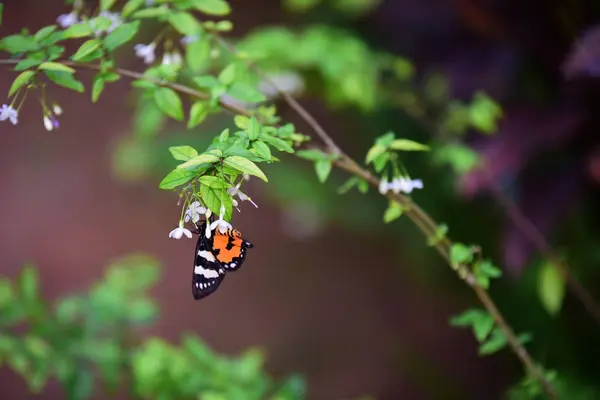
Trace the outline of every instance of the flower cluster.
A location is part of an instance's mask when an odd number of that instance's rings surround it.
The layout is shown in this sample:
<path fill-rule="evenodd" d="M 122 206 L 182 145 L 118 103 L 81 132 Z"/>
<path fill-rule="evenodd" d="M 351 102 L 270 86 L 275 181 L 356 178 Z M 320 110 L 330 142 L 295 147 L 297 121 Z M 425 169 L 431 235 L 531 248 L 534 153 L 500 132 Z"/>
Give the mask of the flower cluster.
<path fill-rule="evenodd" d="M 409 178 L 404 176 L 394 178 L 391 182 L 388 182 L 386 178 L 382 179 L 379 184 L 379 192 L 384 195 L 389 191 L 397 194 L 401 192 L 406 194 L 410 194 L 414 189 L 423 189 L 423 184 L 422 180 L 418 179 L 413 180 Z"/>

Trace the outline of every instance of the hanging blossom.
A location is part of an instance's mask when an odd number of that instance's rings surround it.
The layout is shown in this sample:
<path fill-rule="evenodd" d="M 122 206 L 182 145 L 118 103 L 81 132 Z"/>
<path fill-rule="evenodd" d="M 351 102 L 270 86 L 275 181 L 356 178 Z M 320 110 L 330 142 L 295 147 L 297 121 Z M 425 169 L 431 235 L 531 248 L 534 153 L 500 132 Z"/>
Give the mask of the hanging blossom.
<path fill-rule="evenodd" d="M 257 204 L 248 196 L 239 190 L 239 189 L 241 185 L 241 181 L 239 184 L 234 187 L 229 188 L 227 189 L 227 193 L 232 197 L 237 195 L 241 202 L 242 201 L 249 201 L 257 208 L 258 208 Z"/>
<path fill-rule="evenodd" d="M 180 43 L 183 45 L 188 45 L 196 41 L 200 40 L 201 36 L 199 35 L 189 35 L 185 36 L 180 39 Z"/>
<path fill-rule="evenodd" d="M 134 45 L 135 55 L 143 59 L 145 64 L 152 64 L 155 59 L 155 53 L 156 45 L 154 42 L 149 45 L 139 44 Z"/>
<path fill-rule="evenodd" d="M 111 24 L 105 29 L 98 29 L 94 22 L 96 21 L 91 21 L 90 25 L 96 36 L 98 36 L 105 32 L 110 33 L 115 29 L 123 24 L 123 20 L 119 12 L 112 13 L 108 11 L 104 11 L 99 14 L 99 16 L 108 18 Z"/>
<path fill-rule="evenodd" d="M 212 230 L 218 229 L 220 233 L 224 233 L 228 230 L 233 228 L 231 224 L 223 219 L 225 212 L 225 207 L 221 204 L 219 219 L 213 222 L 209 225 L 207 225 L 205 233 L 206 237 L 209 238 L 211 237 Z"/>
<path fill-rule="evenodd" d="M 56 21 L 61 27 L 61 28 L 65 29 L 79 22 L 78 16 L 76 12 L 72 11 L 74 12 L 72 12 L 68 14 L 63 14 L 58 17 Z"/>
<path fill-rule="evenodd" d="M 167 52 L 163 54 L 162 65 L 171 65 L 180 66 L 183 64 L 183 60 L 181 54 L 178 52 Z"/>
<path fill-rule="evenodd" d="M 169 238 L 180 239 L 185 235 L 187 237 L 191 239 L 192 235 L 191 231 L 185 228 L 184 227 L 184 222 L 185 221 L 181 220 L 178 227 L 173 230 L 169 233 Z"/>
<path fill-rule="evenodd" d="M 201 216 L 202 215 L 206 214 L 208 215 L 207 209 L 201 206 L 200 201 L 196 201 L 191 204 L 190 205 L 186 211 L 185 216 L 185 222 L 189 222 L 190 220 L 194 223 L 198 222 L 200 220 Z"/>
<path fill-rule="evenodd" d="M 8 120 L 14 125 L 18 124 L 18 111 L 13 108 L 12 105 L 9 105 L 3 104 L 1 108 L 0 109 L 0 121 L 3 121 Z"/>
<path fill-rule="evenodd" d="M 390 190 L 397 194 L 401 192 L 406 194 L 410 194 L 414 189 L 423 189 L 423 184 L 422 180 L 418 179 L 411 180 L 410 178 L 404 177 L 398 177 L 389 182 L 385 178 L 380 181 L 379 186 L 379 191 L 381 194 L 385 194 Z"/>

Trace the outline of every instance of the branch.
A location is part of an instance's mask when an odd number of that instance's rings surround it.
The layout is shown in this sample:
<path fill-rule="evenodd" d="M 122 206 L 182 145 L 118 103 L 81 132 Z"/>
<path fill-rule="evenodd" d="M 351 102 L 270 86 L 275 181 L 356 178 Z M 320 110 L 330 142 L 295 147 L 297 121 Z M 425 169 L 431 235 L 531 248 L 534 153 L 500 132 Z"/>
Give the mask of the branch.
<path fill-rule="evenodd" d="M 453 266 L 450 257 L 451 239 L 445 238 L 434 246 L 437 251 L 453 270 L 456 270 L 459 275 L 475 293 L 486 310 L 490 313 L 497 325 L 503 332 L 510 347 L 521 361 L 530 375 L 540 383 L 544 391 L 551 399 L 556 399 L 557 395 L 554 388 L 544 375 L 543 371 L 520 342 L 512 329 L 507 323 L 499 310 L 485 289 L 478 284 L 476 278 L 466 265 Z M 350 157 L 343 153 L 327 133 L 318 123 L 311 114 L 294 99 L 271 82 L 269 82 L 282 96 L 287 103 L 310 125 L 326 145 L 329 151 L 338 155 L 335 165 L 351 174 L 364 179 L 375 187 L 379 187 L 379 179 L 363 168 Z M 424 235 L 428 237 L 435 235 L 438 226 L 431 217 L 408 197 L 388 191 L 385 196 L 391 200 L 397 202 L 405 209 L 405 213 Z M 158 85 L 167 87 L 184 94 L 203 100 L 211 99 L 207 94 L 177 83 L 154 79 L 137 72 L 120 68 L 112 68 L 108 70 L 133 79 L 143 79 Z M 251 116 L 252 112 L 241 107 L 235 106 L 219 100 L 220 107 L 237 115 Z M 99 65 L 82 64 L 65 60 L 62 64 L 76 68 L 96 70 L 102 70 Z M 16 64 L 19 60 L 0 60 L 0 64 Z M 228 48 L 235 53 L 235 49 L 229 46 Z"/>

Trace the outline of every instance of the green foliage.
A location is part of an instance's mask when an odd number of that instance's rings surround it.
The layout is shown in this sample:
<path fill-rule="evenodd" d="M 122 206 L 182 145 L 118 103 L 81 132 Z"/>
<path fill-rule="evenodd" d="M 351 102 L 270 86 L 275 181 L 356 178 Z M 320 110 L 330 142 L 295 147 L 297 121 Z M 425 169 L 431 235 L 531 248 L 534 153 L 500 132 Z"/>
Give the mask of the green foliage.
<path fill-rule="evenodd" d="M 154 259 L 144 255 L 131 255 L 116 261 L 108 267 L 102 280 L 91 287 L 88 292 L 65 297 L 51 305 L 40 295 L 38 271 L 32 266 L 25 266 L 16 282 L 0 278 L 0 360 L 24 378 L 33 392 L 42 391 L 49 379 L 57 379 L 64 388 L 68 399 L 88 399 L 101 388 L 113 394 L 124 385 L 130 385 L 133 395 L 146 399 L 167 398 L 191 399 L 202 398 L 248 399 L 300 399 L 305 397 L 304 383 L 296 375 L 277 385 L 264 372 L 263 354 L 255 349 L 249 349 L 238 357 L 228 358 L 212 352 L 196 335 L 184 334 L 180 345 L 174 345 L 157 338 L 150 338 L 136 345 L 134 328 L 152 323 L 157 317 L 157 306 L 147 292 L 159 278 L 159 265 Z"/>
<path fill-rule="evenodd" d="M 549 261 L 544 261 L 539 269 L 538 286 L 538 294 L 543 306 L 549 314 L 554 316 L 558 314 L 561 308 L 565 294 L 566 286 L 566 279 L 563 272 L 556 265 Z"/>

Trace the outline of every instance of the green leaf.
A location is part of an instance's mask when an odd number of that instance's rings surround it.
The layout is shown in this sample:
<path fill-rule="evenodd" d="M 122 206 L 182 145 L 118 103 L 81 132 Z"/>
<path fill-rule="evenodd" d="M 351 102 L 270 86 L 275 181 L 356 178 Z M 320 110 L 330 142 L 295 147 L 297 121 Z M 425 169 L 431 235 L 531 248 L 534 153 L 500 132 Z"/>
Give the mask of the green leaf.
<path fill-rule="evenodd" d="M 73 74 L 66 72 L 61 72 L 45 70 L 44 72 L 47 77 L 53 82 L 61 86 L 82 93 L 85 91 L 83 84 L 74 78 Z"/>
<path fill-rule="evenodd" d="M 206 175 L 199 178 L 199 182 L 204 185 L 208 186 L 214 189 L 224 189 L 228 187 L 228 185 L 220 178 L 216 176 L 215 176 Z"/>
<path fill-rule="evenodd" d="M 487 313 L 481 315 L 473 321 L 473 331 L 476 338 L 479 342 L 483 342 L 488 336 L 494 327 L 495 323 L 491 315 Z"/>
<path fill-rule="evenodd" d="M 468 111 L 471 125 L 483 133 L 490 134 L 496 131 L 497 127 L 497 121 L 502 115 L 502 108 L 491 98 L 482 92 L 476 93 Z"/>
<path fill-rule="evenodd" d="M 479 355 L 489 355 L 497 352 L 501 350 L 506 347 L 507 343 L 506 337 L 503 332 L 499 327 L 493 330 L 491 335 L 489 339 L 479 347 Z"/>
<path fill-rule="evenodd" d="M 139 29 L 140 21 L 135 21 L 127 23 L 121 25 L 116 28 L 109 34 L 103 39 L 104 47 L 109 51 L 113 51 L 117 48 L 129 41 L 135 36 Z"/>
<path fill-rule="evenodd" d="M 210 40 L 202 38 L 187 45 L 186 50 L 186 62 L 189 67 L 193 72 L 197 72 L 201 71 L 204 66 L 206 62 L 210 60 Z M 199 79 L 204 83 L 202 79 L 200 79 L 204 77 L 200 77 L 193 80 Z M 205 87 L 212 87 L 209 85 L 207 86 L 201 85 L 198 86 Z"/>
<path fill-rule="evenodd" d="M 94 78 L 92 86 L 92 102 L 96 103 L 103 90 L 105 85 L 105 82 L 101 74 L 97 74 Z"/>
<path fill-rule="evenodd" d="M 193 78 L 193 81 L 201 88 L 212 88 L 219 85 L 218 81 L 215 77 L 210 75 L 205 75 L 207 76 L 202 76 Z"/>
<path fill-rule="evenodd" d="M 196 174 L 194 171 L 190 171 L 183 169 L 175 169 L 168 174 L 159 184 L 159 188 L 165 190 L 173 189 L 186 183 L 196 176 Z"/>
<path fill-rule="evenodd" d="M 231 86 L 226 92 L 232 97 L 245 102 L 254 103 L 258 103 L 266 101 L 265 95 L 256 88 L 251 85 L 245 83 L 239 82 L 234 82 Z"/>
<path fill-rule="evenodd" d="M 0 42 L 0 47 L 2 47 L 11 53 L 21 53 L 38 50 L 39 44 L 31 37 L 23 35 L 11 35 L 3 38 Z"/>
<path fill-rule="evenodd" d="M 455 268 L 462 264 L 467 264 L 473 261 L 473 253 L 471 248 L 463 244 L 459 243 L 456 243 L 452 245 L 450 253 L 450 259 L 452 264 Z"/>
<path fill-rule="evenodd" d="M 387 151 L 387 147 L 377 144 L 375 144 L 375 145 L 371 147 L 367 153 L 365 162 L 367 163 L 365 164 L 370 164 L 373 160 L 382 155 Z"/>
<path fill-rule="evenodd" d="M 79 61 L 87 56 L 96 50 L 100 48 L 101 44 L 100 40 L 94 39 L 90 39 L 83 43 L 79 48 L 76 53 L 72 56 L 70 58 L 75 61 Z"/>
<path fill-rule="evenodd" d="M 169 14 L 169 22 L 173 28 L 183 35 L 192 36 L 198 35 L 202 31 L 202 27 L 196 18 L 189 13 L 185 12 L 176 12 Z"/>
<path fill-rule="evenodd" d="M 236 68 L 234 63 L 231 63 L 222 70 L 218 76 L 218 80 L 221 84 L 225 85 L 229 85 L 234 81 L 235 77 Z"/>
<path fill-rule="evenodd" d="M 327 179 L 331 171 L 332 167 L 332 162 L 329 160 L 321 160 L 315 162 L 315 169 L 318 179 L 321 183 L 324 183 Z"/>
<path fill-rule="evenodd" d="M 260 124 L 254 116 L 252 116 L 249 121 L 248 124 L 247 128 L 245 129 L 248 134 L 248 136 L 251 141 L 257 139 L 259 135 L 261 126 Z"/>
<path fill-rule="evenodd" d="M 219 136 L 219 142 L 223 143 L 227 141 L 229 137 L 229 129 L 227 128 L 223 130 Z"/>
<path fill-rule="evenodd" d="M 34 71 L 24 71 L 16 77 L 11 86 L 9 92 L 9 97 L 13 95 L 15 93 L 22 87 L 26 85 L 30 82 L 31 78 L 37 73 Z"/>
<path fill-rule="evenodd" d="M 41 41 L 46 38 L 53 32 L 57 29 L 57 25 L 49 25 L 38 30 L 34 36 L 34 40 L 39 41 L 37 42 Z"/>
<path fill-rule="evenodd" d="M 387 133 L 381 136 L 376 139 L 375 144 L 383 147 L 388 148 L 395 138 L 395 134 L 392 132 L 387 132 Z"/>
<path fill-rule="evenodd" d="M 134 18 L 157 18 L 162 17 L 168 15 L 171 11 L 167 5 L 163 4 L 162 6 L 158 7 L 152 7 L 140 10 L 135 12 L 132 16 Z"/>
<path fill-rule="evenodd" d="M 192 129 L 201 123 L 207 117 L 208 113 L 208 105 L 203 101 L 197 101 L 192 104 L 190 111 L 190 115 L 187 126 L 188 129 Z"/>
<path fill-rule="evenodd" d="M 146 0 L 129 0 L 123 7 L 121 14 L 125 18 L 129 16 L 134 12 L 144 5 L 145 1 Z"/>
<path fill-rule="evenodd" d="M 250 122 L 250 118 L 246 116 L 240 115 L 236 115 L 234 118 L 234 124 L 239 128 L 245 130 L 248 128 Z"/>
<path fill-rule="evenodd" d="M 196 9 L 206 14 L 211 15 L 223 16 L 229 14 L 231 10 L 230 6 L 226 1 L 222 0 L 192 0 L 191 3 Z"/>
<path fill-rule="evenodd" d="M 110 9 L 113 6 L 116 1 L 117 0 L 100 0 L 100 7 L 101 11 L 105 11 Z"/>
<path fill-rule="evenodd" d="M 169 147 L 169 151 L 170 151 L 174 159 L 181 161 L 187 161 L 197 156 L 198 152 L 193 148 L 189 146 L 175 146 L 173 147 Z"/>
<path fill-rule="evenodd" d="M 38 299 L 38 272 L 32 265 L 27 265 L 22 269 L 18 285 L 21 296 L 21 298 L 25 303 L 30 304 L 34 302 Z"/>
<path fill-rule="evenodd" d="M 400 204 L 394 201 L 390 201 L 390 203 L 384 214 L 383 219 L 384 223 L 389 223 L 395 220 L 401 216 L 404 210 Z"/>
<path fill-rule="evenodd" d="M 275 148 L 280 151 L 283 151 L 289 153 L 294 153 L 294 149 L 285 140 L 267 135 L 265 134 L 261 134 L 258 138 L 269 144 Z"/>
<path fill-rule="evenodd" d="M 330 161 L 332 160 L 332 156 L 319 150 L 313 149 L 309 150 L 302 150 L 295 152 L 298 157 L 312 161 Z"/>
<path fill-rule="evenodd" d="M 259 141 L 256 141 L 252 143 L 252 148 L 256 153 L 258 155 L 262 158 L 266 160 L 271 160 L 272 157 L 271 152 L 268 146 L 264 143 Z"/>
<path fill-rule="evenodd" d="M 255 176 L 261 179 L 266 182 L 269 182 L 266 176 L 254 162 L 238 156 L 229 156 L 223 160 L 224 165 L 225 165 L 241 172 L 244 173 Z"/>
<path fill-rule="evenodd" d="M 187 161 L 177 166 L 177 169 L 187 169 L 203 164 L 211 164 L 215 163 L 219 161 L 219 157 L 213 154 L 208 153 L 204 153 L 190 159 Z"/>
<path fill-rule="evenodd" d="M 164 87 L 161 87 L 154 92 L 154 98 L 158 107 L 166 114 L 171 117 L 179 121 L 184 119 L 182 104 L 180 99 L 176 92 L 172 89 Z"/>
<path fill-rule="evenodd" d="M 424 145 L 414 141 L 406 139 L 395 139 L 389 146 L 392 150 L 411 151 L 428 151 L 430 150 L 429 146 Z"/>
<path fill-rule="evenodd" d="M 436 230 L 435 234 L 431 237 L 427 237 L 427 245 L 430 246 L 434 246 L 441 242 L 446 236 L 448 232 L 448 226 L 444 224 L 440 224 L 436 229 Z"/>
<path fill-rule="evenodd" d="M 381 173 L 391 158 L 391 157 L 390 153 L 386 152 L 383 153 L 376 157 L 372 160 L 373 164 L 373 166 L 376 172 Z"/>
<path fill-rule="evenodd" d="M 212 187 L 205 185 L 200 185 L 200 193 L 203 202 L 211 211 L 219 216 L 221 205 L 223 205 L 225 209 L 224 219 L 229 221 L 231 220 L 233 205 L 231 196 L 228 195 L 224 189 L 213 189 Z"/>
<path fill-rule="evenodd" d="M 561 309 L 565 294 L 565 290 L 566 280 L 563 273 L 559 270 L 557 266 L 549 261 L 545 261 L 541 266 L 538 277 L 538 295 L 543 306 L 550 315 L 555 316 Z"/>
<path fill-rule="evenodd" d="M 456 327 L 469 327 L 473 326 L 476 321 L 483 318 L 488 314 L 486 310 L 472 308 L 467 310 L 461 314 L 457 316 L 452 317 L 450 320 L 450 325 Z"/>
<path fill-rule="evenodd" d="M 63 34 L 65 38 L 78 38 L 85 37 L 89 36 L 93 34 L 92 28 L 88 22 L 83 22 L 72 25 L 65 30 Z"/>
<path fill-rule="evenodd" d="M 45 62 L 38 66 L 38 69 L 43 70 L 53 71 L 60 72 L 66 72 L 72 74 L 76 71 L 72 68 L 60 63 L 52 62 Z"/>

